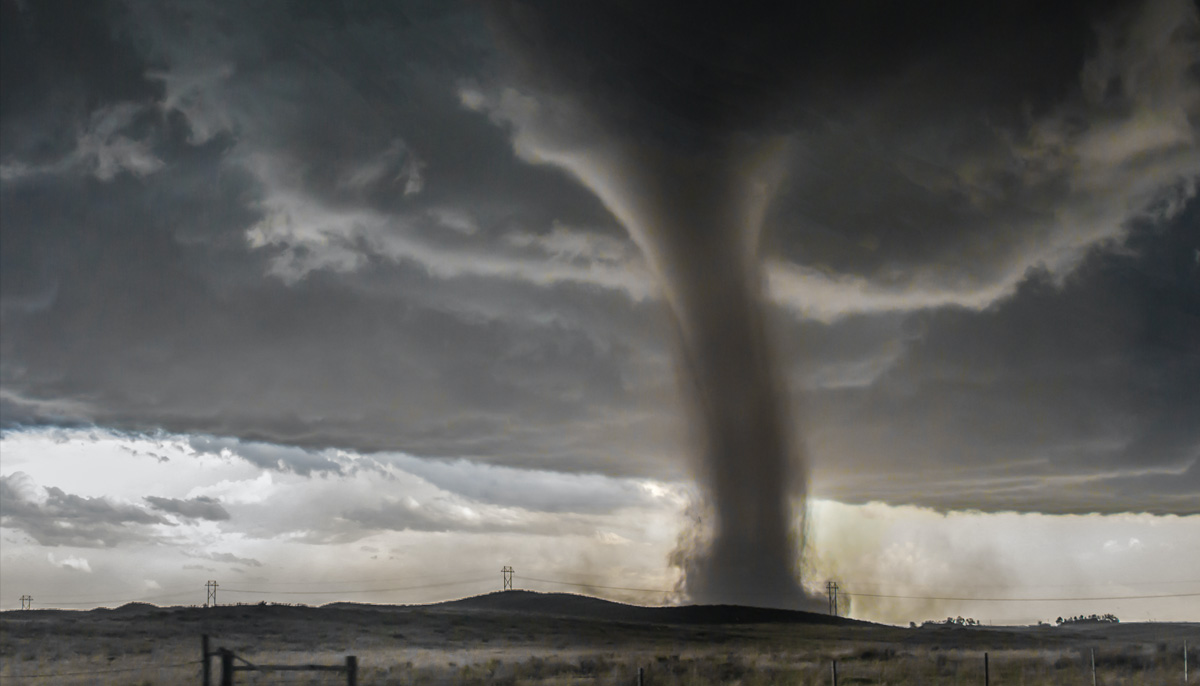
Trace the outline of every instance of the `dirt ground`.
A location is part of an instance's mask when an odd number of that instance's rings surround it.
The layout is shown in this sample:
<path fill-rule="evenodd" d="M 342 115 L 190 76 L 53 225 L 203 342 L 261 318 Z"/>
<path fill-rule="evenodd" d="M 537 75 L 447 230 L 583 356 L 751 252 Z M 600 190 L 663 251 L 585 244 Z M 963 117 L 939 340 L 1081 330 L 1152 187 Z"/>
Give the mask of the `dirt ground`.
<path fill-rule="evenodd" d="M 201 635 L 209 635 L 211 649 L 226 648 L 238 655 L 237 665 L 344 665 L 347 654 L 358 658 L 358 684 L 636 684 L 640 668 L 645 684 L 832 684 L 835 661 L 839 684 L 985 684 L 1092 684 L 1093 650 L 1097 684 L 1183 684 L 1185 639 L 1190 647 L 1191 683 L 1198 683 L 1200 624 L 1134 624 L 1058 627 L 933 627 L 914 629 L 836 620 L 818 615 L 725 608 L 644 609 L 563 594 L 507 594 L 423 607 L 339 604 L 317 607 L 278 605 L 236 605 L 211 608 L 128 605 L 118 609 L 9 611 L 0 614 L 0 682 L 6 686 L 54 684 L 135 684 L 141 686 L 201 683 Z M 343 684 L 347 677 L 339 672 L 263 671 L 237 671 L 236 684 Z M 212 660 L 212 684 L 219 684 L 220 660 Z"/>

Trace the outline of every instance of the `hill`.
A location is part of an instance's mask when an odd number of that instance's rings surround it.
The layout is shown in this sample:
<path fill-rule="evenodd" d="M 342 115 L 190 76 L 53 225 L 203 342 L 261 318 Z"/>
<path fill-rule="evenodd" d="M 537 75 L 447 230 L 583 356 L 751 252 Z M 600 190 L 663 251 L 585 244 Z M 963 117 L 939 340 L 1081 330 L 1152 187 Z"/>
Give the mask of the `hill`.
<path fill-rule="evenodd" d="M 779 623 L 825 625 L 847 625 L 870 626 L 870 623 L 822 614 L 801 611 L 728 605 L 697 605 L 650 607 L 626 604 L 585 595 L 565 593 L 549 593 L 521 590 L 508 590 L 422 606 L 426 608 L 476 613 L 506 614 L 571 618 L 637 624 L 775 624 Z M 324 607 L 339 608 L 365 607 L 355 603 L 334 603 Z"/>

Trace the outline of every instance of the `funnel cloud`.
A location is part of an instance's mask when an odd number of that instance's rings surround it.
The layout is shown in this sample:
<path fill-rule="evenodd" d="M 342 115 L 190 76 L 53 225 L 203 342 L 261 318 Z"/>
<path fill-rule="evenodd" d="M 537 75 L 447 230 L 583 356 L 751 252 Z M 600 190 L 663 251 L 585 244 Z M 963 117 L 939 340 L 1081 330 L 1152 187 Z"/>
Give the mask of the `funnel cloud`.
<path fill-rule="evenodd" d="M 788 140 L 767 127 L 776 93 L 784 91 L 783 73 L 771 67 L 783 37 L 775 23 L 740 14 L 732 32 L 693 36 L 694 27 L 675 22 L 683 13 L 645 12 L 614 4 L 597 8 L 595 17 L 558 16 L 557 6 L 516 3 L 493 7 L 500 39 L 519 59 L 517 70 L 538 95 L 530 97 L 509 89 L 492 111 L 513 128 L 516 151 L 528 160 L 561 166 L 594 192 L 630 233 L 659 279 L 679 336 L 679 367 L 692 418 L 701 479 L 713 513 L 711 544 L 685 555 L 683 588 L 690 598 L 699 602 L 804 607 L 811 606 L 797 578 L 799 541 L 794 525 L 803 520 L 803 504 L 793 513 L 792 495 L 803 495 L 807 474 L 800 445 L 791 434 L 786 390 L 781 388 L 764 309 L 759 237 L 766 210 L 783 174 Z M 584 28 L 603 43 L 581 54 L 571 35 Z M 580 95 L 572 85 L 591 76 L 600 90 Z M 650 82 L 634 86 L 629 80 L 649 68 Z M 611 60 L 602 56 L 629 55 L 632 61 Z M 611 106 L 599 106 L 595 92 Z"/>

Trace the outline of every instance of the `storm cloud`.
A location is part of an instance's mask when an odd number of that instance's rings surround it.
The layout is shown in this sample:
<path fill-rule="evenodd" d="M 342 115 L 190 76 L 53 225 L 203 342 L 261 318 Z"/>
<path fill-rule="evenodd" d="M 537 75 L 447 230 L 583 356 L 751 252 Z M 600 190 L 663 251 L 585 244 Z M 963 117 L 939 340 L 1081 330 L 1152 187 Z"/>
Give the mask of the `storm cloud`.
<path fill-rule="evenodd" d="M 681 479 L 687 447 L 664 300 L 643 258 L 605 205 L 564 172 L 521 159 L 521 135 L 561 124 L 561 103 L 538 95 L 543 85 L 512 77 L 483 12 L 469 5 L 306 3 L 229 6 L 218 3 L 85 2 L 59 7 L 4 1 L 0 98 L 0 415 L 5 433 L 59 426 L 192 435 L 199 453 L 235 452 L 264 469 L 318 477 L 341 474 L 335 451 L 394 452 L 435 459 L 425 477 L 449 484 L 456 460 L 552 472 Z M 778 22 L 759 53 L 709 55 L 703 35 L 651 51 L 663 69 L 587 86 L 598 116 L 648 122 L 639 134 L 685 148 L 706 125 L 732 125 L 790 136 L 787 171 L 762 223 L 769 319 L 781 336 L 780 362 L 804 412 L 814 491 L 822 497 L 986 510 L 1197 513 L 1200 470 L 1200 273 L 1198 17 L 1194 2 L 956 4 L 926 26 L 927 5 L 905 17 L 884 6 L 806 4 Z M 95 507 L 103 516 L 74 543 L 99 546 L 166 520 L 150 510 L 47 492 L 46 501 L 5 497 L 5 521 L 50 544 L 71 542 L 49 521 Z M 649 14 L 616 3 L 595 33 L 548 33 L 555 40 L 602 46 L 629 26 L 652 33 L 685 15 Z M 677 54 L 714 59 L 719 89 L 692 90 Z M 718 18 L 736 33 L 768 18 L 729 10 Z M 587 130 L 559 129 L 565 146 L 587 144 Z M 466 495 L 513 505 L 479 484 Z M 616 491 L 604 496 L 614 507 L 640 496 Z M 621 53 L 597 49 L 594 58 L 619 64 Z"/>

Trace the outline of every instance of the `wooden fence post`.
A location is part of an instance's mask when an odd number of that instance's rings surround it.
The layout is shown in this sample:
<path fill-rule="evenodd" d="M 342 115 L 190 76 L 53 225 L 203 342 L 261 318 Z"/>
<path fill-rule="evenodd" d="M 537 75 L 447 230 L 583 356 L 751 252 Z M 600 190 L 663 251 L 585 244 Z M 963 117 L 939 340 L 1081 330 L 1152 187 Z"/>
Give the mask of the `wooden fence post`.
<path fill-rule="evenodd" d="M 219 648 L 218 650 L 221 657 L 221 661 L 222 669 L 220 686 L 233 686 L 234 678 L 233 660 L 234 656 L 233 652 L 224 648 Z"/>
<path fill-rule="evenodd" d="M 347 686 L 357 686 L 357 658 L 353 655 L 347 655 L 346 660 Z"/>
<path fill-rule="evenodd" d="M 638 686 L 644 686 L 644 668 L 639 666 L 638 669 Z"/>
<path fill-rule="evenodd" d="M 833 686 L 837 686 L 838 682 L 837 661 L 833 660 L 831 664 L 832 680 Z"/>
<path fill-rule="evenodd" d="M 1095 660 L 1095 651 L 1093 647 L 1091 650 L 1091 660 L 1092 678 L 1093 686 L 1096 686 L 1097 682 L 1097 678 Z"/>
<path fill-rule="evenodd" d="M 202 686 L 211 686 L 211 656 L 209 646 L 209 636 L 205 633 L 202 637 Z"/>
<path fill-rule="evenodd" d="M 984 657 L 985 679 L 985 686 L 989 686 L 990 681 L 989 664 L 989 659 L 988 654 L 989 653 L 985 652 Z"/>

